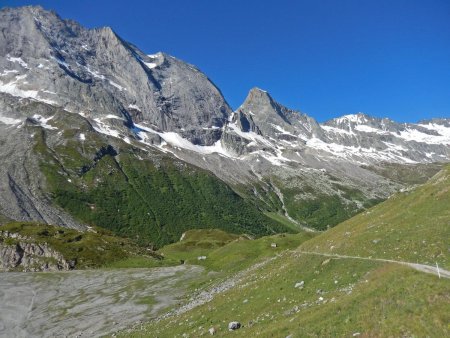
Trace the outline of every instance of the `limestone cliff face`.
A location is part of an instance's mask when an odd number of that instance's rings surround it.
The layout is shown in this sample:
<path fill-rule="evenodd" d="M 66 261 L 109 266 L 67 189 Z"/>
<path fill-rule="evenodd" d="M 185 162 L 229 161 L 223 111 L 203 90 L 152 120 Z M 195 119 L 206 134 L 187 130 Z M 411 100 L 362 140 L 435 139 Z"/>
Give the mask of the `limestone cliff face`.
<path fill-rule="evenodd" d="M 60 253 L 48 246 L 48 243 L 33 243 L 29 238 L 5 231 L 0 231 L 0 271 L 51 271 L 70 270 L 75 267 L 76 262 L 72 261 L 67 261 Z"/>
<path fill-rule="evenodd" d="M 161 52 L 149 55 L 122 39 L 110 28 L 86 29 L 73 21 L 61 19 L 56 13 L 45 10 L 38 6 L 29 6 L 18 8 L 7 8 L 0 11 L 0 60 L 0 92 L 6 92 L 17 97 L 27 97 L 61 107 L 71 112 L 84 114 L 95 119 L 110 117 L 123 120 L 124 124 L 130 127 L 136 122 L 160 131 L 180 133 L 195 144 L 211 145 L 220 138 L 220 129 L 231 113 L 231 109 L 216 86 L 196 67 Z"/>

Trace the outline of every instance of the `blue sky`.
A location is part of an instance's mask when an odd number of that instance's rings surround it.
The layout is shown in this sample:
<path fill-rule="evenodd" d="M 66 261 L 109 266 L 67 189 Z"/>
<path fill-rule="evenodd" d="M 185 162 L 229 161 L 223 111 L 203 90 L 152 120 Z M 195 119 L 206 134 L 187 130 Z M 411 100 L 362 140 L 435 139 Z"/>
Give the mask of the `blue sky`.
<path fill-rule="evenodd" d="M 411 122 L 432 117 L 450 117 L 450 0 L 309 0 L 305 1 L 269 0 L 198 0 L 144 1 L 84 0 L 70 1 L 52 0 L 30 1 L 0 0 L 1 6 L 17 6 L 37 3 L 48 9 L 53 9 L 64 18 L 71 18 L 88 27 L 111 26 L 120 36 L 136 45 L 149 54 L 164 51 L 197 66 L 215 82 L 233 108 L 238 107 L 245 98 L 249 89 L 256 86 L 269 91 L 276 100 L 289 107 L 300 110 L 322 121 L 341 115 L 360 111 L 379 117 L 387 116 L 399 121 Z"/>

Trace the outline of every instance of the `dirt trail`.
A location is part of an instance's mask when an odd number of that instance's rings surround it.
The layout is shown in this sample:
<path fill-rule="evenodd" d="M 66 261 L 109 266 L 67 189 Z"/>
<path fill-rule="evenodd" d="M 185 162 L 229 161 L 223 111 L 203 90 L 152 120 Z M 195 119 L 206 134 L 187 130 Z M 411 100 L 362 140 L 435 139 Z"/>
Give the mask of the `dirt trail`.
<path fill-rule="evenodd" d="M 386 262 L 399 264 L 408 266 L 416 270 L 426 273 L 433 274 L 442 278 L 446 278 L 450 279 L 450 271 L 445 270 L 441 268 L 438 269 L 436 266 L 433 266 L 415 263 L 386 259 L 378 258 L 374 258 L 354 256 L 343 255 L 326 253 L 307 251 L 296 251 L 302 254 L 318 255 L 322 256 L 335 258 L 354 259 L 374 261 Z"/>
<path fill-rule="evenodd" d="M 183 265 L 174 267 L 147 269 L 128 269 L 77 271 L 52 273 L 0 273 L 0 337 L 97 337 L 122 329 L 142 320 L 147 320 L 167 311 L 168 307 L 175 305 L 186 292 L 184 286 L 203 272 L 203 267 Z"/>

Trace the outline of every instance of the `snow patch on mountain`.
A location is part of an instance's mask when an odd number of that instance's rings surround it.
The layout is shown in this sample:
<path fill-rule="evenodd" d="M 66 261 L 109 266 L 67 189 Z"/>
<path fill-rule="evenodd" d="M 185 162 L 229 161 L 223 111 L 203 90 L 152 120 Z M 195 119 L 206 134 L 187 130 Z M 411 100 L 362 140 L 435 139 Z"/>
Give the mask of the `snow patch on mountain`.
<path fill-rule="evenodd" d="M 294 137 L 298 137 L 297 136 L 293 134 L 288 131 L 277 125 L 272 123 L 271 125 L 278 131 L 282 133 L 282 134 L 289 135 Z"/>
<path fill-rule="evenodd" d="M 275 145 L 267 139 L 260 135 L 252 131 L 246 132 L 242 131 L 236 123 L 229 123 L 228 126 L 231 130 L 241 137 L 248 140 L 268 146 L 275 149 Z"/>
<path fill-rule="evenodd" d="M 3 70 L 2 74 L 1 72 L 0 75 L 2 77 L 7 76 L 12 73 L 18 73 L 20 72 L 14 69 L 10 70 Z"/>
<path fill-rule="evenodd" d="M 103 120 L 99 118 L 95 118 L 94 121 L 95 121 L 95 125 L 93 125 L 94 130 L 95 130 L 100 133 L 114 137 L 119 138 L 120 138 L 120 133 L 112 127 L 107 124 L 108 123 L 103 122 Z"/>
<path fill-rule="evenodd" d="M 109 84 L 110 84 L 121 91 L 125 90 L 126 91 L 127 89 L 116 83 L 110 80 L 108 80 Z"/>
<path fill-rule="evenodd" d="M 425 143 L 430 144 L 443 144 L 450 145 L 450 128 L 442 128 L 436 129 L 432 128 L 428 128 L 428 130 L 438 131 L 439 135 L 428 134 L 416 129 L 407 128 L 399 133 L 401 134 L 397 136 L 404 139 L 407 141 L 412 141 Z M 444 135 L 440 134 L 438 130 L 440 130 Z"/>
<path fill-rule="evenodd" d="M 11 62 L 20 64 L 23 68 L 29 69 L 29 67 L 28 65 L 22 58 L 18 57 L 12 57 L 8 54 L 6 57 L 7 60 Z"/>
<path fill-rule="evenodd" d="M 0 122 L 7 125 L 16 125 L 22 123 L 22 120 L 18 119 L 16 119 L 0 115 Z"/>
<path fill-rule="evenodd" d="M 100 74 L 98 71 L 94 70 L 92 70 L 89 66 L 85 66 L 86 71 L 96 78 L 100 79 L 101 80 L 105 80 L 105 76 Z"/>
<path fill-rule="evenodd" d="M 141 111 L 141 108 L 135 104 L 130 104 L 129 103 L 128 108 L 133 109 L 140 111 Z"/>
<path fill-rule="evenodd" d="M 152 69 L 156 67 L 157 65 L 156 63 L 146 62 L 142 62 L 150 69 Z"/>
<path fill-rule="evenodd" d="M 340 124 L 341 123 L 347 122 L 358 123 L 364 123 L 368 120 L 364 117 L 366 116 L 362 113 L 359 113 L 355 114 L 350 114 L 342 116 L 343 117 L 336 118 L 333 120 Z"/>
<path fill-rule="evenodd" d="M 53 116 L 46 118 L 41 115 L 37 114 L 34 115 L 31 117 L 40 124 L 40 126 L 46 129 L 53 130 L 59 129 L 57 128 L 47 123 L 51 120 L 55 117 Z"/>
<path fill-rule="evenodd" d="M 344 134 L 353 136 L 356 135 L 354 132 L 345 130 L 343 129 L 338 128 L 325 125 L 323 125 L 320 127 L 326 131 L 326 132 L 338 134 Z"/>
<path fill-rule="evenodd" d="M 16 75 L 15 80 L 8 82 L 4 82 L 0 79 L 0 92 L 6 93 L 13 96 L 17 97 L 34 99 L 34 100 L 46 103 L 52 105 L 56 105 L 56 102 L 47 98 L 42 97 L 40 93 L 45 93 L 56 94 L 45 90 L 41 90 L 23 89 L 23 86 L 29 84 L 25 81 L 23 81 L 28 75 Z"/>
<path fill-rule="evenodd" d="M 371 127 L 367 125 L 356 125 L 354 129 L 358 131 L 369 133 L 383 134 L 387 134 L 387 132 L 376 128 Z"/>
<path fill-rule="evenodd" d="M 327 143 L 318 138 L 314 137 L 307 141 L 307 146 L 315 149 L 324 151 L 328 153 L 332 156 L 338 157 L 362 164 L 366 164 L 368 159 L 379 161 L 390 161 L 408 163 L 417 163 L 399 153 L 399 149 L 394 149 L 396 151 L 391 151 L 392 149 L 382 150 L 378 150 L 372 147 L 368 148 L 352 146 L 347 146 L 335 143 Z"/>
<path fill-rule="evenodd" d="M 135 129 L 136 133 L 143 142 L 151 146 L 155 146 L 147 142 L 148 138 L 147 133 L 155 134 L 160 136 L 164 141 L 167 144 L 173 147 L 184 149 L 196 152 L 202 154 L 211 154 L 215 153 L 223 155 L 227 157 L 233 157 L 222 145 L 220 140 L 216 141 L 212 146 L 206 146 L 196 145 L 187 140 L 177 133 L 173 132 L 159 132 L 146 126 L 138 124 L 135 124 Z M 163 143 L 158 148 L 165 148 Z"/>

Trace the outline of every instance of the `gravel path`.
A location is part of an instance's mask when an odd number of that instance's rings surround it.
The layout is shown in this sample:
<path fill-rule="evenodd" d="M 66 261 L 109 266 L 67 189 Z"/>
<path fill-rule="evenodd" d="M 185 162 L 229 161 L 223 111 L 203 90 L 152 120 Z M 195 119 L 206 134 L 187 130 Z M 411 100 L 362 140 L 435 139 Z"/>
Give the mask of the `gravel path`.
<path fill-rule="evenodd" d="M 364 257 L 343 255 L 326 253 L 306 251 L 296 251 L 303 254 L 318 255 L 322 256 L 335 258 L 354 259 L 375 261 L 395 263 L 408 266 L 416 270 L 426 273 L 433 274 L 442 278 L 450 278 L 450 271 L 445 270 L 441 268 L 438 270 L 437 266 L 432 266 L 421 264 L 409 262 L 393 260 L 388 259 Z"/>
<path fill-rule="evenodd" d="M 96 337 L 117 331 L 142 320 L 147 320 L 164 312 L 169 307 L 176 304 L 185 293 L 184 286 L 203 272 L 203 267 L 184 265 L 174 267 L 143 269 L 98 270 L 49 273 L 0 273 L 0 337 Z"/>

